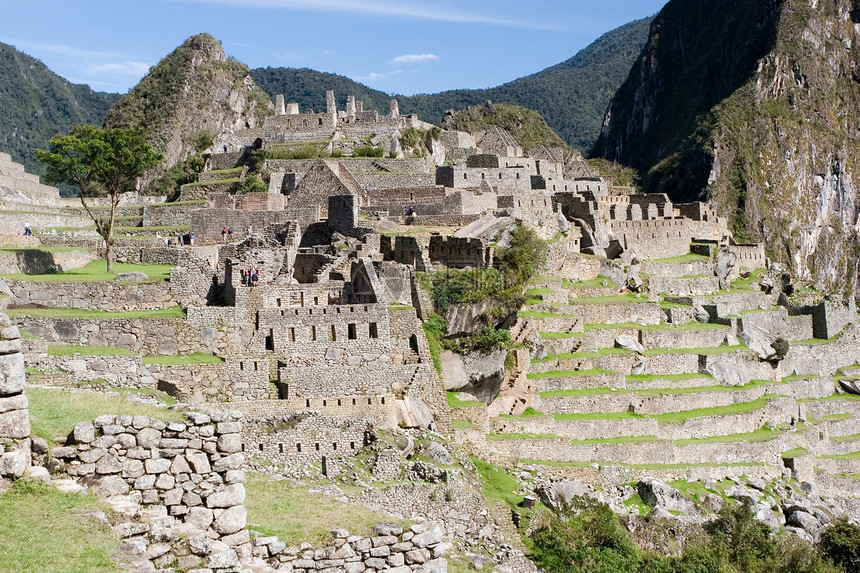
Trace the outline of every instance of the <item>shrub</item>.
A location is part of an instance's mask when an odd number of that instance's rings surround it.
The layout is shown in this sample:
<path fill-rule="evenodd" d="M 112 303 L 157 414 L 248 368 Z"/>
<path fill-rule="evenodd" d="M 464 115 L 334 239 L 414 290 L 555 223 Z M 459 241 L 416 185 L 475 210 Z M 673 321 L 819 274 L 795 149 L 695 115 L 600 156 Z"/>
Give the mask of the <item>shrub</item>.
<path fill-rule="evenodd" d="M 772 358 L 776 360 L 780 360 L 784 359 L 787 354 L 789 350 L 789 341 L 782 337 L 778 337 L 771 345 L 774 351 Z"/>
<path fill-rule="evenodd" d="M 850 524 L 847 519 L 843 519 L 825 529 L 821 545 L 823 553 L 848 573 L 860 573 L 860 527 Z"/>
<path fill-rule="evenodd" d="M 370 146 L 356 146 L 353 150 L 353 156 L 358 157 L 379 158 L 383 157 L 385 150 L 382 148 L 378 148 Z"/>
<path fill-rule="evenodd" d="M 401 145 L 406 148 L 413 148 L 421 144 L 423 137 L 423 132 L 415 128 L 410 127 L 404 131 L 400 138 Z"/>
<path fill-rule="evenodd" d="M 256 174 L 249 174 L 239 183 L 238 192 L 242 194 L 261 192 L 268 192 L 268 187 L 264 181 Z"/>

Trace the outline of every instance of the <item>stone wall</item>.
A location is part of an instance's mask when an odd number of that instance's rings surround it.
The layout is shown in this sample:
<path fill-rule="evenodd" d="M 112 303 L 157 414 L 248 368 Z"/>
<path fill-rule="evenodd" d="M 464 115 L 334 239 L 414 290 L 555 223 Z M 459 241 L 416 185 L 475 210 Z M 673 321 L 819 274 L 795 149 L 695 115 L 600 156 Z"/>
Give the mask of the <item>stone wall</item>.
<path fill-rule="evenodd" d="M 372 424 L 367 420 L 360 417 L 344 420 L 326 416 L 312 410 L 307 410 L 287 415 L 275 416 L 248 420 L 244 427 L 242 442 L 246 452 L 281 464 L 320 463 L 325 456 L 337 457 L 354 455 L 373 439 Z"/>
<path fill-rule="evenodd" d="M 14 321 L 33 334 L 51 342 L 61 342 L 78 345 L 99 346 L 111 346 L 131 350 L 146 355 L 174 355 L 198 352 L 220 355 L 242 355 L 246 347 L 239 338 L 241 327 L 231 323 L 220 322 L 212 325 L 196 327 L 183 318 L 126 319 L 120 318 L 102 320 L 96 319 L 71 319 L 20 317 Z"/>
<path fill-rule="evenodd" d="M 164 226 L 187 225 L 191 222 L 191 213 L 206 206 L 206 200 L 196 200 L 192 201 L 184 201 L 154 205 L 150 205 L 143 208 L 143 226 Z"/>
<path fill-rule="evenodd" d="M 0 314 L 0 478 L 6 476 L 21 477 L 30 465 L 30 426 L 28 402 L 25 392 L 25 369 L 18 329 L 5 314 Z"/>
<path fill-rule="evenodd" d="M 259 211 L 224 209 L 206 209 L 194 211 L 191 216 L 191 230 L 203 245 L 206 242 L 223 242 L 221 232 L 224 227 L 234 230 L 234 240 L 239 240 L 247 236 L 247 229 L 250 224 L 254 230 L 259 231 L 269 225 L 281 225 L 298 220 L 302 229 L 317 221 L 315 209 L 299 212 L 289 209 L 281 211 Z M 313 213 L 313 221 L 309 221 L 309 214 Z"/>
<path fill-rule="evenodd" d="M 609 230 L 614 233 L 626 250 L 634 250 L 641 258 L 650 259 L 659 259 L 680 256 L 689 253 L 689 244 L 694 239 L 703 239 L 720 240 L 727 232 L 723 226 L 714 222 L 701 222 L 678 218 L 677 219 L 639 220 L 613 220 L 608 223 Z"/>
<path fill-rule="evenodd" d="M 125 496 L 129 503 L 142 505 L 145 518 L 118 526 L 121 537 L 132 540 L 147 537 L 153 544 L 160 543 L 164 550 L 153 552 L 155 566 L 169 565 L 178 558 L 185 567 L 207 566 L 211 569 L 238 571 L 239 557 L 250 558 L 254 552 L 246 525 L 245 493 L 241 433 L 241 422 L 232 415 L 190 413 L 186 421 L 163 421 L 141 416 L 100 416 L 92 422 L 80 422 L 75 427 L 68 445 L 51 449 L 52 467 L 75 477 L 102 498 Z"/>
<path fill-rule="evenodd" d="M 131 283 L 102 281 L 96 282 L 54 282 L 42 283 L 7 279 L 6 282 L 12 294 L 10 306 L 24 306 L 32 304 L 44 307 L 71 308 L 111 311 L 124 311 L 162 309 L 175 306 L 178 302 L 171 291 L 171 284 L 166 282 L 142 283 Z"/>
<path fill-rule="evenodd" d="M 422 370 L 421 366 L 412 364 L 400 365 L 379 363 L 376 367 L 330 366 L 316 365 L 308 367 L 286 366 L 280 369 L 280 384 L 283 388 L 281 396 L 285 398 L 323 398 L 343 396 L 376 396 L 392 394 L 392 384 L 398 384 L 400 389 L 408 388 L 412 380 Z"/>

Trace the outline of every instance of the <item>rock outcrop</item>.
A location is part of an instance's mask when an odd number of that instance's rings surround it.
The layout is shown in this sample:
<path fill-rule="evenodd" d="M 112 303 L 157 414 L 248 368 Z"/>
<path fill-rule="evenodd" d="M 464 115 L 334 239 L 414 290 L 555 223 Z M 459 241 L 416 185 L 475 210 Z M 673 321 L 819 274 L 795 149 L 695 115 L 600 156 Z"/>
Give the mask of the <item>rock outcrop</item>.
<path fill-rule="evenodd" d="M 609 106 L 595 154 L 642 170 L 647 191 L 668 193 L 676 201 L 709 198 L 720 215 L 731 216 L 736 237 L 765 241 L 772 257 L 790 264 L 796 276 L 838 287 L 854 287 L 857 279 L 857 167 L 860 132 L 855 120 L 860 109 L 860 84 L 856 83 L 860 58 L 858 39 L 860 17 L 855 5 L 846 0 L 708 1 L 673 0 L 656 16 L 649 40 L 632 72 Z"/>
<path fill-rule="evenodd" d="M 219 42 L 207 34 L 200 34 L 190 38 L 160 62 L 124 97 L 111 109 L 105 121 L 106 127 L 119 127 L 139 130 L 154 148 L 164 154 L 164 159 L 159 169 L 165 170 L 184 160 L 192 153 L 204 151 L 206 136 L 214 136 L 225 129 L 238 129 L 256 127 L 262 118 L 273 113 L 273 106 L 267 95 L 260 90 L 251 78 L 247 67 L 234 60 L 229 60 Z"/>

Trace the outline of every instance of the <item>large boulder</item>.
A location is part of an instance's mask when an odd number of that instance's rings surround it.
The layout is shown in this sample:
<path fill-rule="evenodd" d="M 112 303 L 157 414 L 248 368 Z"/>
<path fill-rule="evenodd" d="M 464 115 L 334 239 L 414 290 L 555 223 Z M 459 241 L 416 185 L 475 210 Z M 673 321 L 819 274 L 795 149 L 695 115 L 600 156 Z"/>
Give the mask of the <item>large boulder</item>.
<path fill-rule="evenodd" d="M 504 365 L 507 354 L 507 350 L 498 350 L 488 355 L 484 356 L 477 354 L 462 355 L 447 351 L 442 353 L 441 362 L 446 390 L 450 390 L 466 392 L 473 395 L 478 399 L 490 404 L 499 393 L 502 384 L 505 378 L 505 369 Z"/>
<path fill-rule="evenodd" d="M 637 483 L 637 490 L 644 503 L 651 506 L 659 506 L 671 512 L 677 512 L 685 514 L 691 514 L 696 513 L 696 505 L 686 497 L 678 490 L 659 480 L 651 477 L 645 477 Z"/>
<path fill-rule="evenodd" d="M 572 500 L 578 497 L 587 497 L 592 495 L 592 490 L 580 481 L 573 479 L 547 484 L 538 488 L 537 492 L 542 502 L 549 507 L 553 509 L 561 509 L 570 504 Z"/>

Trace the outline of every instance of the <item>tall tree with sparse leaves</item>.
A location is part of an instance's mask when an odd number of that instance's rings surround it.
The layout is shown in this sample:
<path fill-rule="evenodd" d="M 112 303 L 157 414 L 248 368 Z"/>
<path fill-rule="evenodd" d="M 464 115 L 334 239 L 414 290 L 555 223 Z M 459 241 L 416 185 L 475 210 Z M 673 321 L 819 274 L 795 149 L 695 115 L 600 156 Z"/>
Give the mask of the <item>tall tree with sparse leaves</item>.
<path fill-rule="evenodd" d="M 50 140 L 51 150 L 36 150 L 37 158 L 48 166 L 47 179 L 53 183 L 66 182 L 79 188 L 81 204 L 94 223 L 98 234 L 104 239 L 107 271 L 112 273 L 112 258 L 113 236 L 117 208 L 122 194 L 135 189 L 136 180 L 147 170 L 158 164 L 162 157 L 136 131 L 124 129 L 100 129 L 90 125 L 82 124 L 74 127 L 69 135 L 56 135 Z M 99 197 L 108 197 L 110 206 L 107 210 L 95 209 L 87 200 Z"/>

